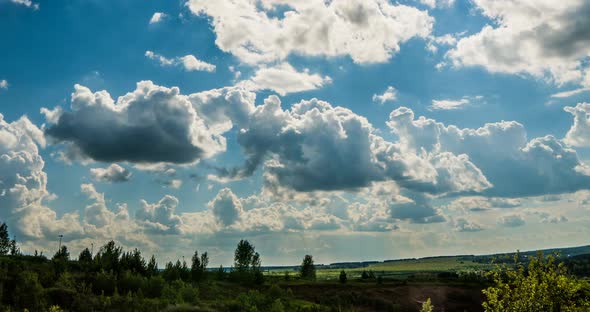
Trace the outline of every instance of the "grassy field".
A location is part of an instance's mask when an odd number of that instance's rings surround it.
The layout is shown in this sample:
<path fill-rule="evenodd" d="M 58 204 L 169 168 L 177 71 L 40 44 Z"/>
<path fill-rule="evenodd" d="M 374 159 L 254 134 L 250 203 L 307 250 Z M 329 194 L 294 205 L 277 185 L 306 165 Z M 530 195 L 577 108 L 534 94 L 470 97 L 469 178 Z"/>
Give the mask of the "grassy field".
<path fill-rule="evenodd" d="M 434 274 L 444 272 L 452 272 L 459 273 L 463 272 L 489 270 L 494 266 L 490 264 L 484 264 L 465 260 L 458 257 L 439 257 L 441 258 L 412 259 L 373 264 L 363 268 L 354 268 L 344 269 L 349 279 L 353 279 L 360 278 L 363 271 L 373 271 L 376 276 L 381 276 L 385 278 L 404 279 L 413 276 L 423 274 Z M 320 280 L 337 280 L 342 269 L 331 269 L 317 269 L 317 278 Z M 273 270 L 266 273 L 271 276 L 284 275 L 285 270 Z M 296 272 L 290 271 L 290 274 L 295 275 Z"/>

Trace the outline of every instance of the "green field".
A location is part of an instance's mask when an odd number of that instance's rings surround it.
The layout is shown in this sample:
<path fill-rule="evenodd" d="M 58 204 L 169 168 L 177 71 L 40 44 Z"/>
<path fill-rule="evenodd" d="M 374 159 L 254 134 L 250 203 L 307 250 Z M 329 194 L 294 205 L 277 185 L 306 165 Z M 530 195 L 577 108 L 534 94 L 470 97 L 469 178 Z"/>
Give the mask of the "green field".
<path fill-rule="evenodd" d="M 349 279 L 360 278 L 363 271 L 373 271 L 376 276 L 381 276 L 385 278 L 405 279 L 410 276 L 415 275 L 421 275 L 434 274 L 444 272 L 453 272 L 457 273 L 468 272 L 476 272 L 488 270 L 495 266 L 491 264 L 486 264 L 465 260 L 460 257 L 437 257 L 439 258 L 416 259 L 401 260 L 392 262 L 386 262 L 373 264 L 363 268 L 344 268 L 347 274 Z M 317 278 L 321 280 L 337 280 L 342 268 L 318 268 L 317 273 Z M 272 276 L 284 275 L 285 270 L 273 270 L 266 273 Z M 294 276 L 296 272 L 290 270 L 290 274 Z"/>

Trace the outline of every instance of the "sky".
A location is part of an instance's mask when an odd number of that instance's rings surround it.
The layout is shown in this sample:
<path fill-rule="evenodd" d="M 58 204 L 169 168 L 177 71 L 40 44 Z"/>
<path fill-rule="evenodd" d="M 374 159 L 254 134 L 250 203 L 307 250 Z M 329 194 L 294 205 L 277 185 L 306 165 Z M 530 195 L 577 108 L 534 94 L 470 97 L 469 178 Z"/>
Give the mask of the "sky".
<path fill-rule="evenodd" d="M 147 257 L 156 254 L 159 263 L 191 256 L 195 250 L 208 251 L 213 265 L 231 265 L 236 242 L 245 238 L 255 245 L 265 265 L 299 264 L 305 254 L 313 254 L 316 263 L 375 260 L 454 254 L 480 254 L 590 244 L 590 119 L 590 6 L 585 0 L 496 1 L 492 0 L 256 0 L 98 1 L 0 0 L 0 221 L 5 222 L 25 253 L 41 251 L 51 256 L 57 248 L 59 234 L 74 256 L 84 248 L 114 240 L 126 248 L 140 248 Z"/>

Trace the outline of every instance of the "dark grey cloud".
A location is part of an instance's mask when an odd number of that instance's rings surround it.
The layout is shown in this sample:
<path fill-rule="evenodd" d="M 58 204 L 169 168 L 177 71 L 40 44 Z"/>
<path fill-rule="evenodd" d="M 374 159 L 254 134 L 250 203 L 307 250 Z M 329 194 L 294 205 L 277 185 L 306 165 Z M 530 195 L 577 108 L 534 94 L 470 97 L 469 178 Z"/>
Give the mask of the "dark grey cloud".
<path fill-rule="evenodd" d="M 156 163 L 161 162 L 180 164 L 191 163 L 203 158 L 209 157 L 225 149 L 225 139 L 207 127 L 186 96 L 181 95 L 178 88 L 168 88 L 157 86 L 149 81 L 138 82 L 136 90 L 121 97 L 115 103 L 106 91 L 93 93 L 87 88 L 77 85 L 72 96 L 72 111 L 43 110 L 50 125 L 45 131 L 46 135 L 55 141 L 64 143 L 81 158 L 88 158 L 99 161 L 110 162 Z"/>

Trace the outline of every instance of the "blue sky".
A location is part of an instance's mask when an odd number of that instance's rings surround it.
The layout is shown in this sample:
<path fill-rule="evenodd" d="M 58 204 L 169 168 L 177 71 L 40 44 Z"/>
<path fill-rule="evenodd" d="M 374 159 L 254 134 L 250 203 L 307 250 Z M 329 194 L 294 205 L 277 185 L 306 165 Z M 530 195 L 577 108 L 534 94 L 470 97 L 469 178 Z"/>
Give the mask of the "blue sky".
<path fill-rule="evenodd" d="M 211 250 L 213 263 L 230 264 L 233 245 L 242 238 L 253 240 L 267 264 L 295 264 L 305 253 L 313 253 L 320 262 L 376 259 L 462 253 L 480 253 L 587 244 L 590 202 L 590 127 L 588 98 L 590 94 L 590 44 L 584 15 L 590 8 L 583 0 L 537 2 L 527 6 L 516 0 L 495 5 L 493 1 L 412 0 L 404 1 L 200 1 L 70 1 L 0 0 L 0 25 L 3 47 L 0 51 L 0 112 L 4 117 L 0 139 L 2 193 L 0 219 L 7 222 L 27 253 L 37 249 L 52 253 L 55 238 L 62 233 L 73 251 L 114 238 L 123 245 L 158 254 L 162 261 L 191 255 L 194 249 Z"/>

